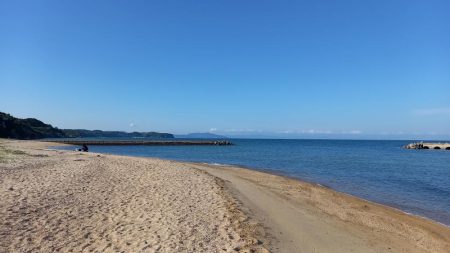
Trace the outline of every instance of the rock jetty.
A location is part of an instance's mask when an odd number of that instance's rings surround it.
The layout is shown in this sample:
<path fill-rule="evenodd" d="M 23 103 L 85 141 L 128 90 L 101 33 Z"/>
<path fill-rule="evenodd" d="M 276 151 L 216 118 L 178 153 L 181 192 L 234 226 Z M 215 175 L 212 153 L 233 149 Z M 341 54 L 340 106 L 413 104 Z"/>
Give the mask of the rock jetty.
<path fill-rule="evenodd" d="M 427 149 L 444 150 L 450 150 L 450 143 L 434 143 L 428 142 L 430 143 L 422 142 L 414 142 L 416 143 L 411 143 L 405 146 L 404 147 L 404 148 L 409 149 Z"/>
<path fill-rule="evenodd" d="M 233 145 L 233 143 L 229 141 L 225 140 L 71 140 L 65 139 L 61 140 L 53 139 L 51 140 L 39 140 L 42 141 L 60 143 L 74 145 L 115 145 L 113 146 L 120 145 L 125 145 L 129 146 L 134 145 L 160 146 L 176 146 L 181 145 L 179 146 L 190 145 L 207 145 L 224 146 Z"/>

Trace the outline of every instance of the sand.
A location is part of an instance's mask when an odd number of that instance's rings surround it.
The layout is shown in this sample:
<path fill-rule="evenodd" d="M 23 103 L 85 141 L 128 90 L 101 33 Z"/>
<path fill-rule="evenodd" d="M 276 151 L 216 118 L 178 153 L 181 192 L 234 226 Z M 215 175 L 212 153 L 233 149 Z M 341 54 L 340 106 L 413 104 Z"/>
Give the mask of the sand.
<path fill-rule="evenodd" d="M 450 231 L 449 227 L 387 207 L 369 202 L 316 185 L 265 173 L 239 168 L 176 162 L 156 159 L 128 157 L 69 151 L 47 150 L 48 143 L 21 141 L 0 140 L 0 252 L 238 252 L 450 252 Z"/>
<path fill-rule="evenodd" d="M 163 160 L 98 155 L 92 153 L 45 151 L 39 143 L 23 142 L 2 143 L 9 150 L 20 150 L 26 153 L 4 155 L 3 161 L 0 165 L 0 252 L 197 252 L 227 252 L 253 250 L 264 252 L 258 241 L 246 234 L 257 232 L 251 224 L 246 224 L 247 217 L 234 207 L 234 203 L 222 188 L 220 180 L 200 170 L 178 163 Z"/>
<path fill-rule="evenodd" d="M 215 166 L 200 165 L 202 169 L 213 175 L 225 180 L 227 187 L 242 204 L 240 208 L 249 208 L 247 213 L 264 224 L 267 234 L 272 235 L 271 248 L 274 252 L 435 252 L 450 252 L 450 228 L 441 224 L 420 217 L 407 214 L 396 209 L 366 201 L 322 186 L 284 177 L 242 168 L 230 167 L 219 168 Z"/>

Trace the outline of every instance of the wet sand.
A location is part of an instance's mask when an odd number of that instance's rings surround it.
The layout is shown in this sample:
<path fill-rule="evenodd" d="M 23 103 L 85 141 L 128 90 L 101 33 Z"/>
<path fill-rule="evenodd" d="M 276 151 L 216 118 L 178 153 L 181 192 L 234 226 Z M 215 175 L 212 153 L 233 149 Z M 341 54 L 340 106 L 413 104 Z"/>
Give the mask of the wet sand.
<path fill-rule="evenodd" d="M 450 228 L 430 220 L 407 214 L 399 210 L 341 193 L 319 185 L 279 176 L 242 168 L 199 165 L 199 167 L 211 174 L 225 180 L 227 187 L 242 204 L 241 208 L 248 208 L 247 213 L 261 222 L 266 228 L 266 233 L 273 236 L 271 243 L 274 252 L 450 252 Z"/>
<path fill-rule="evenodd" d="M 369 202 L 316 185 L 247 169 L 178 162 L 164 160 L 64 151 L 47 150 L 48 143 L 25 141 L 0 140 L 0 252 L 239 252 L 450 252 L 450 231 L 449 227 L 387 207 Z"/>

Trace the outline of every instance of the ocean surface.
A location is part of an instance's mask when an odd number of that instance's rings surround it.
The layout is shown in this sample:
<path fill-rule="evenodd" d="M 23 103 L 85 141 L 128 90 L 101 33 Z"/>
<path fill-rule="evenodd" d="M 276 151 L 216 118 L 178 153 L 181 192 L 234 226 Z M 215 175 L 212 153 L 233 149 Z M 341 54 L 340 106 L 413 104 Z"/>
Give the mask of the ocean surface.
<path fill-rule="evenodd" d="M 182 161 L 190 161 L 224 165 L 237 165 L 270 172 L 321 184 L 332 188 L 338 191 L 348 193 L 365 199 L 397 208 L 407 212 L 426 217 L 450 226 L 450 150 L 408 150 L 400 148 L 412 141 L 376 141 L 354 140 L 279 140 L 257 139 L 233 139 L 234 146 L 90 146 L 90 151 L 94 152 L 133 156 L 152 157 Z M 63 147 L 63 149 L 75 149 L 75 147 Z"/>

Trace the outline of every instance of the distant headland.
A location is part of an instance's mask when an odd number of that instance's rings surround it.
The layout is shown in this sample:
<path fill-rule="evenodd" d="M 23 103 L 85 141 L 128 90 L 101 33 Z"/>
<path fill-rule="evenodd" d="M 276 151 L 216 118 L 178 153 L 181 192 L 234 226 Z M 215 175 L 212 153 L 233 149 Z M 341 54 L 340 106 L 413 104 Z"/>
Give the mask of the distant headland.
<path fill-rule="evenodd" d="M 164 139 L 169 139 L 174 138 L 174 135 L 169 133 L 149 132 L 135 132 L 113 131 L 92 130 L 80 129 L 60 129 L 49 124 L 47 124 L 37 119 L 33 118 L 20 119 L 6 113 L 0 112 L 0 138 L 25 139 L 61 138 L 141 138 Z"/>

